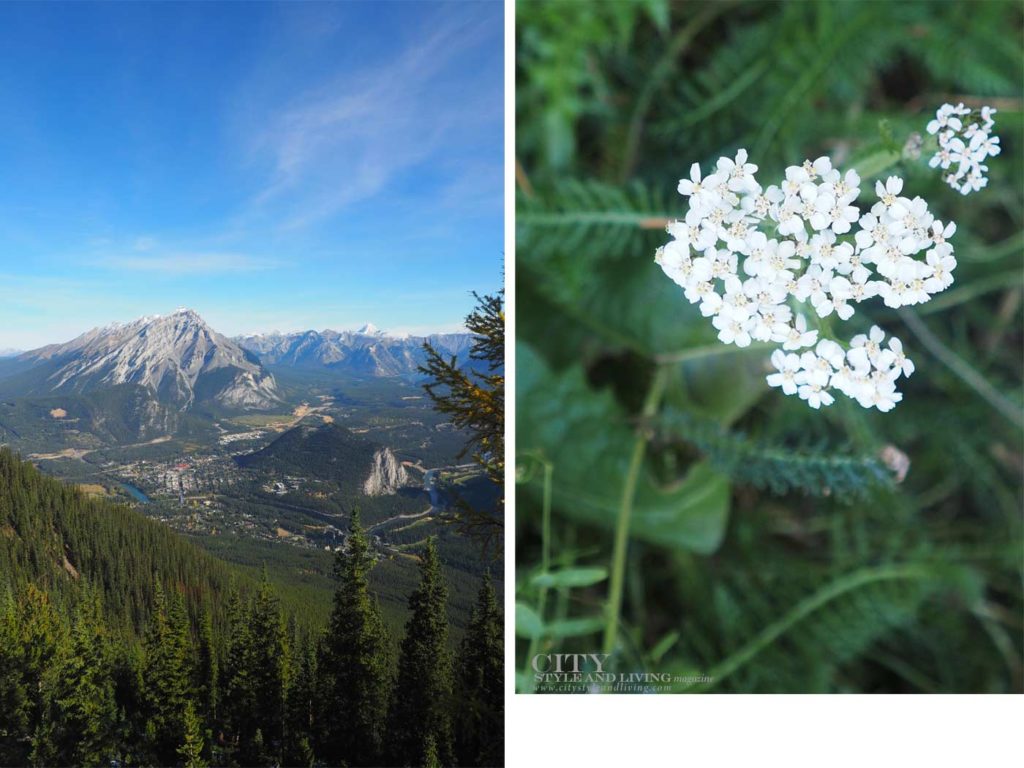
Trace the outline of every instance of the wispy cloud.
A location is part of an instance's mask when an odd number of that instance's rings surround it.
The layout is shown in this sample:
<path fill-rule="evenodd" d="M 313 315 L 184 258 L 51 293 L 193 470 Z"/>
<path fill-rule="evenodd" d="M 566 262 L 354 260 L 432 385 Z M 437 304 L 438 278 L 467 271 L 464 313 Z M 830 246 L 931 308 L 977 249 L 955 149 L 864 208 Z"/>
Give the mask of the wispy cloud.
<path fill-rule="evenodd" d="M 180 253 L 153 255 L 136 254 L 104 257 L 95 262 L 97 266 L 115 270 L 156 273 L 167 275 L 189 275 L 255 272 L 275 269 L 281 266 L 280 262 L 270 259 L 255 257 L 243 254 L 211 252 L 213 253 Z"/>
<path fill-rule="evenodd" d="M 263 189 L 251 201 L 251 214 L 265 215 L 271 209 L 284 230 L 300 228 L 336 214 L 350 206 L 376 196 L 412 169 L 443 154 L 457 153 L 473 145 L 480 125 L 501 123 L 501 103 L 483 79 L 476 82 L 465 74 L 472 69 L 470 54 L 478 50 L 492 29 L 472 14 L 441 16 L 430 32 L 386 64 L 374 63 L 361 72 L 346 74 L 301 94 L 288 104 L 268 106 L 272 114 L 254 141 L 255 151 L 270 161 L 271 175 Z M 477 185 L 462 180 L 468 164 L 454 162 L 437 166 L 443 175 L 433 181 L 442 191 L 473 190 Z"/>
<path fill-rule="evenodd" d="M 40 45 L 15 45 L 12 94 L 18 111 L 38 116 L 30 131 L 11 134 L 6 161 L 19 183 L 0 188 L 0 347 L 26 348 L 68 339 L 92 327 L 190 305 L 224 333 L 357 327 L 369 321 L 383 328 L 414 333 L 454 328 L 472 307 L 471 289 L 486 290 L 501 278 L 503 38 L 500 3 L 293 3 L 194 9 L 203 27 L 164 29 L 145 14 L 124 12 L 125 38 L 114 47 L 96 29 L 71 31 L 51 53 L 61 65 L 38 70 Z M 87 91 L 96 95 L 82 105 L 81 123 L 69 128 L 60 113 Z M 52 42 L 53 25 L 39 25 L 40 40 Z M 134 65 L 143 59 L 154 65 L 141 76 Z M 85 58 L 94 63 L 87 73 L 74 66 Z M 114 137 L 106 128 L 112 123 L 126 127 Z M 154 47 L 167 46 L 166 55 L 152 59 Z M 151 99 L 153 81 L 160 84 L 160 99 Z"/>

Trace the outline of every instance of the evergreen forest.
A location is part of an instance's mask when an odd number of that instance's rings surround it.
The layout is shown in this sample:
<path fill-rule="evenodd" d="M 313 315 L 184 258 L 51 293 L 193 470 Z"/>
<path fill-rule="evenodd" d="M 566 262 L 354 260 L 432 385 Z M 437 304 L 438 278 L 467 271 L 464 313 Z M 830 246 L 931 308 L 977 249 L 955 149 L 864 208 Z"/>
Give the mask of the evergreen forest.
<path fill-rule="evenodd" d="M 279 594 L 266 577 L 256 579 L 217 559 L 165 527 L 125 507 L 94 498 L 43 474 L 5 449 L 0 449 L 0 765 L 119 766 L 501 765 L 503 761 L 502 618 L 495 590 L 485 574 L 464 636 L 457 646 L 450 641 L 447 587 L 432 538 L 420 556 L 420 581 L 409 599 L 409 618 L 402 637 L 390 637 L 368 577 L 375 564 L 357 513 L 352 516 L 347 547 L 336 554 L 337 589 L 327 626 L 302 611 L 301 603 Z"/>

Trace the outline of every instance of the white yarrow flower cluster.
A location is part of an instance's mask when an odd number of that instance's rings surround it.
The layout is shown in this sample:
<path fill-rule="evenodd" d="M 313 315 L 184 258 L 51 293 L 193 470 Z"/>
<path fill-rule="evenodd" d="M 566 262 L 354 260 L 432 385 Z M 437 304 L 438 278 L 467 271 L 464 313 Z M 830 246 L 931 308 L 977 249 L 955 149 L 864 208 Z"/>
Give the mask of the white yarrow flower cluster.
<path fill-rule="evenodd" d="M 949 186 L 965 195 L 987 186 L 988 180 L 985 174 L 989 168 L 983 161 L 999 154 L 1001 150 L 998 137 L 991 134 L 994 123 L 993 115 L 998 111 L 986 105 L 976 111 L 966 107 L 961 103 L 955 106 L 947 103 L 942 105 L 936 113 L 936 117 L 927 124 L 926 129 L 929 134 L 937 135 L 939 149 L 929 162 L 930 167 L 948 171 L 943 178 Z"/>
<path fill-rule="evenodd" d="M 755 178 L 757 166 L 749 163 L 746 150 L 740 149 L 735 158 L 719 158 L 715 172 L 705 176 L 695 162 L 687 179 L 680 180 L 678 191 L 690 200 L 685 219 L 667 225 L 672 240 L 657 251 L 655 261 L 714 325 L 722 342 L 745 347 L 756 341 L 780 344 L 770 359 L 778 372 L 767 376 L 768 383 L 802 399 L 815 409 L 834 403 L 833 389 L 868 407 L 888 411 L 903 397 L 896 389 L 896 379 L 913 373 L 913 363 L 904 356 L 901 342 L 894 337 L 883 347 L 884 333 L 878 328 L 852 339 L 848 349 L 808 328 L 807 316 L 793 308 L 802 302 L 821 318 L 833 315 L 848 321 L 859 302 L 878 296 L 891 308 L 924 302 L 950 285 L 956 263 L 949 240 L 956 226 L 935 220 L 923 199 L 902 197 L 903 181 L 895 176 L 875 185 L 878 202 L 865 214 L 854 205 L 862 183 L 856 171 L 839 172 L 826 157 L 787 168 L 781 184 L 762 188 Z"/>

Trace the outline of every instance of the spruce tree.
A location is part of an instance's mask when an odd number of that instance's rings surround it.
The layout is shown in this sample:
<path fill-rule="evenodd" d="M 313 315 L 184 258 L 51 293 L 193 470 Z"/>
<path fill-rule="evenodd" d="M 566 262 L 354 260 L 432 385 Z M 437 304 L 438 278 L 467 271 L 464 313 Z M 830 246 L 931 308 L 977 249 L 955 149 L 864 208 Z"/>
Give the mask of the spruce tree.
<path fill-rule="evenodd" d="M 30 706 L 24 679 L 25 652 L 19 634 L 19 622 L 13 592 L 7 587 L 0 600 L 0 702 L 4 702 L 0 709 L 0 765 L 21 765 L 27 762 L 30 743 Z"/>
<path fill-rule="evenodd" d="M 187 621 L 180 595 L 176 595 L 169 609 L 162 586 L 157 582 L 154 611 L 144 640 L 145 658 L 143 673 L 143 688 L 147 718 L 146 729 L 154 759 L 161 764 L 171 764 L 175 761 L 183 727 L 183 717 L 186 702 L 191 696 L 191 679 L 190 648 Z"/>
<path fill-rule="evenodd" d="M 204 768 L 208 765 L 203 758 L 204 744 L 202 733 L 202 724 L 193 704 L 190 700 L 186 705 L 183 715 L 183 725 L 184 729 L 182 742 L 177 751 L 179 758 L 184 764 L 184 768 Z"/>
<path fill-rule="evenodd" d="M 286 698 L 285 725 L 283 763 L 290 766 L 310 766 L 314 758 L 312 744 L 313 712 L 317 697 L 316 658 L 312 643 L 308 641 L 299 644 L 297 639 L 293 643 L 293 668 Z"/>
<path fill-rule="evenodd" d="M 40 719 L 39 712 L 41 701 L 32 692 L 41 690 L 45 671 L 58 652 L 64 640 L 64 631 L 55 608 L 48 594 L 30 583 L 19 602 L 18 625 L 20 629 L 25 689 L 29 694 L 29 714 L 30 722 L 38 723 Z"/>
<path fill-rule="evenodd" d="M 369 592 L 369 574 L 373 564 L 368 541 L 360 523 L 359 512 L 354 510 L 346 546 L 336 557 L 335 574 L 339 584 L 335 593 L 333 609 L 327 633 L 324 639 L 319 667 L 323 684 L 320 725 L 322 734 L 318 756 L 329 762 L 343 761 L 354 766 L 371 765 L 379 763 L 391 681 L 389 642 L 379 605 Z"/>
<path fill-rule="evenodd" d="M 255 696 L 251 672 L 252 640 L 248 621 L 241 597 L 237 590 L 232 588 L 229 598 L 228 611 L 229 633 L 224 665 L 222 671 L 223 709 L 227 754 L 234 757 L 244 744 L 248 745 L 258 727 L 253 721 L 253 712 L 255 708 Z"/>
<path fill-rule="evenodd" d="M 218 714 L 218 685 L 219 663 L 210 608 L 208 602 L 204 607 L 200 622 L 194 685 L 197 697 L 197 711 L 208 739 L 212 736 L 212 730 Z"/>
<path fill-rule="evenodd" d="M 244 765 L 280 761 L 281 755 L 284 719 L 284 701 L 287 682 L 288 652 L 284 624 L 277 599 L 271 590 L 265 569 L 260 584 L 247 609 L 243 608 L 240 598 L 234 593 L 229 607 L 230 635 L 224 670 L 224 711 L 228 749 L 234 759 Z"/>
<path fill-rule="evenodd" d="M 29 727 L 32 733 L 30 741 L 30 759 L 32 763 L 45 764 L 50 742 L 50 722 L 45 716 L 48 697 L 43 694 L 49 684 L 49 670 L 64 653 L 69 639 L 50 596 L 33 584 L 29 584 L 19 602 L 18 608 L 23 668 L 23 682 L 28 699 Z"/>
<path fill-rule="evenodd" d="M 289 649 L 286 640 L 285 627 L 278 600 L 272 592 L 265 568 L 254 600 L 249 621 L 251 632 L 250 678 L 252 682 L 255 707 L 253 713 L 254 722 L 258 723 L 263 742 L 262 749 L 253 751 L 250 757 L 258 761 L 266 759 L 280 761 L 283 732 L 285 694 L 287 679 Z"/>
<path fill-rule="evenodd" d="M 423 768 L 442 768 L 442 764 L 440 761 L 437 753 L 436 744 L 432 734 L 428 734 L 425 738 L 423 752 Z"/>
<path fill-rule="evenodd" d="M 391 709 L 389 740 L 393 749 L 393 758 L 399 763 L 423 765 L 428 757 L 428 746 L 431 742 L 442 765 L 452 763 L 452 668 L 448 640 L 447 589 L 442 576 L 434 537 L 430 537 L 420 565 L 421 581 L 409 600 L 411 615 L 406 625 L 398 668 L 398 678 Z"/>
<path fill-rule="evenodd" d="M 43 721 L 46 737 L 38 742 L 34 762 L 68 765 L 92 765 L 107 764 L 117 755 L 116 734 L 118 715 L 114 694 L 109 643 L 98 601 L 95 597 L 89 595 L 77 611 L 70 637 L 46 672 L 43 696 L 46 703 Z"/>
<path fill-rule="evenodd" d="M 504 674 L 503 621 L 489 571 L 484 576 L 466 633 L 460 646 L 457 682 L 458 690 L 458 727 L 456 738 L 459 763 L 465 765 L 502 766 L 504 759 Z"/>

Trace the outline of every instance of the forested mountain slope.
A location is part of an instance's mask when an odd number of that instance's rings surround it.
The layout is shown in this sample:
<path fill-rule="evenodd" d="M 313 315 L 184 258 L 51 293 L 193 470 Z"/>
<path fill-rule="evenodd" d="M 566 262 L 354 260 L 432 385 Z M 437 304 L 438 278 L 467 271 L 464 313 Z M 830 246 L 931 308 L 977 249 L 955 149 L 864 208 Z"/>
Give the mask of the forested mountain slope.
<path fill-rule="evenodd" d="M 141 630 L 152 611 L 158 582 L 166 590 L 183 589 L 192 615 L 198 617 L 201 603 L 221 604 L 234 575 L 231 568 L 164 526 L 120 505 L 87 497 L 79 489 L 43 475 L 34 466 L 15 457 L 8 448 L 0 450 L 0 590 L 7 585 L 17 590 L 31 583 L 60 605 L 71 608 L 89 591 L 99 593 L 108 619 L 131 635 Z"/>

